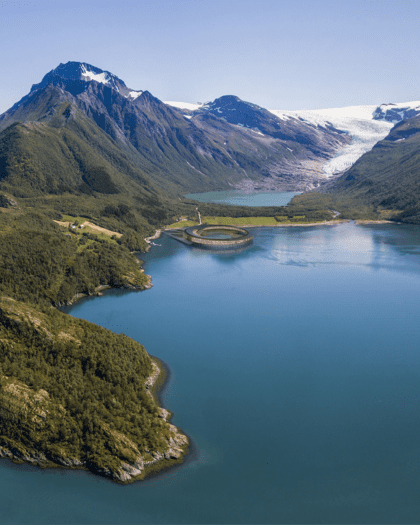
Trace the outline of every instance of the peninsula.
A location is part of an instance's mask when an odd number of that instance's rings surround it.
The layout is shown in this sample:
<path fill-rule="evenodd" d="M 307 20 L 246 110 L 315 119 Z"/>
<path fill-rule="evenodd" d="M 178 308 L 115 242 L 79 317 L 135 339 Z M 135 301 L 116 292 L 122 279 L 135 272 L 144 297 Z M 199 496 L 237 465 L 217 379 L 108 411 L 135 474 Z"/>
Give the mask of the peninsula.
<path fill-rule="evenodd" d="M 54 309 L 40 311 L 12 298 L 2 297 L 0 301 L 0 347 L 3 358 L 0 379 L 0 457 L 44 467 L 84 468 L 121 483 L 142 479 L 150 472 L 181 462 L 188 451 L 189 440 L 180 430 L 170 423 L 170 412 L 158 406 L 155 387 L 162 373 L 161 365 L 149 356 L 143 346 L 133 340 L 82 320 L 75 319 Z"/>

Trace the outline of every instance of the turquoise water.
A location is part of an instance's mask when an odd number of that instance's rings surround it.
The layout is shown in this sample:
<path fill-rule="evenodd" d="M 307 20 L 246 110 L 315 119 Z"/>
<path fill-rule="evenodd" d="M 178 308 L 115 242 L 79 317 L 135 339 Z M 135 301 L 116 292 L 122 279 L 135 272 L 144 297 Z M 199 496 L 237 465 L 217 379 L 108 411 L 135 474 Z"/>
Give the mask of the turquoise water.
<path fill-rule="evenodd" d="M 185 195 L 186 198 L 193 199 L 202 202 L 209 202 L 234 205 L 258 207 L 263 206 L 286 206 L 294 196 L 299 194 L 301 192 L 279 192 L 267 193 L 259 192 L 246 194 L 238 191 L 231 190 L 229 191 L 219 191 Z"/>
<path fill-rule="evenodd" d="M 247 250 L 220 253 L 192 248 L 163 236 L 146 256 L 146 271 L 152 275 L 154 287 L 146 292 L 132 293 L 114 291 L 102 297 L 85 300 L 72 308 L 70 313 L 138 339 L 150 353 L 162 358 L 171 368 L 170 381 L 163 395 L 164 405 L 175 413 L 173 422 L 189 434 L 195 446 L 186 464 L 146 481 L 123 487 L 85 472 L 38 469 L 0 461 L 0 522 L 5 523 L 343 523 L 418 523 L 420 514 L 420 324 L 420 227 L 346 224 L 335 226 L 267 228 L 253 229 L 254 242 Z"/>

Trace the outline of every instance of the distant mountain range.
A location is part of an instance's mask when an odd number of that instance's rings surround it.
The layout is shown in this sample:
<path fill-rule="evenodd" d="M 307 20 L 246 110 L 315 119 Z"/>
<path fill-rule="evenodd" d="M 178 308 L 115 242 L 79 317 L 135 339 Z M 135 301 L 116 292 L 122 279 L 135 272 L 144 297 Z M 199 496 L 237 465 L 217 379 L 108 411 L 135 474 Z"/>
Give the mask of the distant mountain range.
<path fill-rule="evenodd" d="M 142 179 L 161 192 L 182 197 L 183 193 L 237 187 L 275 189 L 307 189 L 317 186 L 323 178 L 321 166 L 352 140 L 348 135 L 327 122 L 321 125 L 297 118 L 280 118 L 265 109 L 232 96 L 225 96 L 200 107 L 189 114 L 159 100 L 147 91 L 130 89 L 115 75 L 85 63 L 70 62 L 60 65 L 45 75 L 41 82 L 32 86 L 31 91 L 0 117 L 0 131 L 17 122 L 37 126 L 27 128 L 19 140 L 29 142 L 29 135 L 38 134 L 42 125 L 60 141 L 60 135 L 71 132 L 80 149 L 93 148 L 102 159 L 95 167 L 106 168 L 110 156 L 107 151 L 109 140 Z M 56 148 L 54 164 L 73 172 L 76 162 L 81 170 L 76 185 L 85 177 L 75 152 L 65 152 Z M 13 174 L 7 159 L 10 153 L 12 134 L 7 141 L 9 149 L 0 153 L 6 159 L 2 173 L 3 181 L 11 191 L 14 185 Z M 46 160 L 46 150 L 44 145 L 42 159 L 38 151 L 33 150 L 33 165 L 41 166 Z M 119 161 L 114 163 L 114 168 L 131 177 Z M 53 184 L 54 191 L 66 188 L 65 184 Z M 110 179 L 117 188 L 118 182 L 109 171 Z M 108 138 L 103 139 L 102 131 Z"/>
<path fill-rule="evenodd" d="M 354 164 L 358 158 L 371 149 L 380 140 L 386 137 L 393 126 L 397 123 L 420 114 L 420 101 L 399 104 L 365 105 L 315 110 L 286 111 L 282 110 L 267 110 L 283 122 L 287 122 L 290 126 L 296 123 L 298 127 L 304 122 L 313 126 L 338 130 L 347 134 L 352 139 L 349 143 L 336 151 L 334 157 L 322 163 L 322 176 L 328 178 L 343 172 Z M 179 102 L 165 102 L 179 109 L 183 114 L 189 118 L 203 110 L 209 110 L 216 114 L 220 117 L 238 125 L 256 129 L 262 132 L 263 125 L 259 122 L 251 121 L 248 115 L 241 109 L 242 101 L 236 97 L 223 97 L 214 102 L 191 104 Z M 227 98 L 236 99 L 236 116 L 231 112 L 235 109 L 233 103 L 222 113 L 223 107 L 216 102 Z M 274 125 L 279 125 L 278 120 Z"/>
<path fill-rule="evenodd" d="M 30 92 L 0 117 L 0 187 L 16 197 L 33 197 L 37 195 L 77 192 L 97 194 L 132 194 L 145 203 L 150 199 L 181 197 L 186 193 L 233 188 L 252 191 L 309 190 L 316 188 L 366 161 L 364 155 L 372 149 L 378 141 L 385 139 L 395 124 L 403 125 L 420 115 L 420 102 L 363 106 L 313 111 L 291 111 L 269 110 L 231 95 L 222 96 L 211 102 L 193 104 L 161 101 L 146 90 L 132 90 L 115 75 L 86 63 L 69 62 L 60 65 L 45 75 L 40 83 L 33 85 Z M 339 191 L 350 188 L 350 180 L 359 180 L 360 174 L 344 183 L 342 178 L 337 181 Z M 399 150 L 399 143 L 394 141 L 393 152 Z"/>

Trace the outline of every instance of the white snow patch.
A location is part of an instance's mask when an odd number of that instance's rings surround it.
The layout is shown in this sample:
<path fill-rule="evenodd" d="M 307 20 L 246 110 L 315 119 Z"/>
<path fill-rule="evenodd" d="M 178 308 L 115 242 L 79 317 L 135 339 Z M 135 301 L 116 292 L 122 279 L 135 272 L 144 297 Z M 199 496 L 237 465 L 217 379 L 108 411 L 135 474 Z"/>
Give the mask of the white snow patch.
<path fill-rule="evenodd" d="M 179 109 L 184 109 L 194 111 L 198 109 L 204 105 L 203 103 L 188 103 L 180 102 L 168 101 L 164 101 L 165 104 L 170 105 Z"/>
<path fill-rule="evenodd" d="M 143 92 L 144 91 L 130 91 L 127 96 L 128 99 L 128 97 L 131 98 L 133 100 L 137 99 Z"/>
<path fill-rule="evenodd" d="M 288 112 L 280 110 L 268 110 L 280 119 L 286 121 L 292 118 L 297 118 L 292 114 L 289 115 Z M 294 112 L 289 112 L 292 113 Z"/>
<path fill-rule="evenodd" d="M 82 65 L 82 75 L 91 81 L 95 81 L 99 83 L 108 84 L 110 83 L 111 78 L 107 72 L 104 72 L 97 74 L 87 70 L 85 65 Z"/>

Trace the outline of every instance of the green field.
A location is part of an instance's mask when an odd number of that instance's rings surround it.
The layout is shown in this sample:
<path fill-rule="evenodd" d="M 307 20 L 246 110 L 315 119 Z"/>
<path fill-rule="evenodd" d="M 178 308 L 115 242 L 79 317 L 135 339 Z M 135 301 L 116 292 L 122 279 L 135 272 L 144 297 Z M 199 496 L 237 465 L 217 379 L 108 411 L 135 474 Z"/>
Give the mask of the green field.
<path fill-rule="evenodd" d="M 253 217 L 224 217 L 204 216 L 201 223 L 240 226 L 275 226 L 300 223 L 303 224 L 317 222 L 313 220 L 305 220 L 305 216 L 296 216 L 291 220 L 283 219 L 285 220 L 278 221 L 273 217 L 265 217 L 261 216 Z M 168 226 L 166 226 L 166 229 L 184 228 L 196 225 L 198 225 L 198 221 L 179 221 Z"/>

